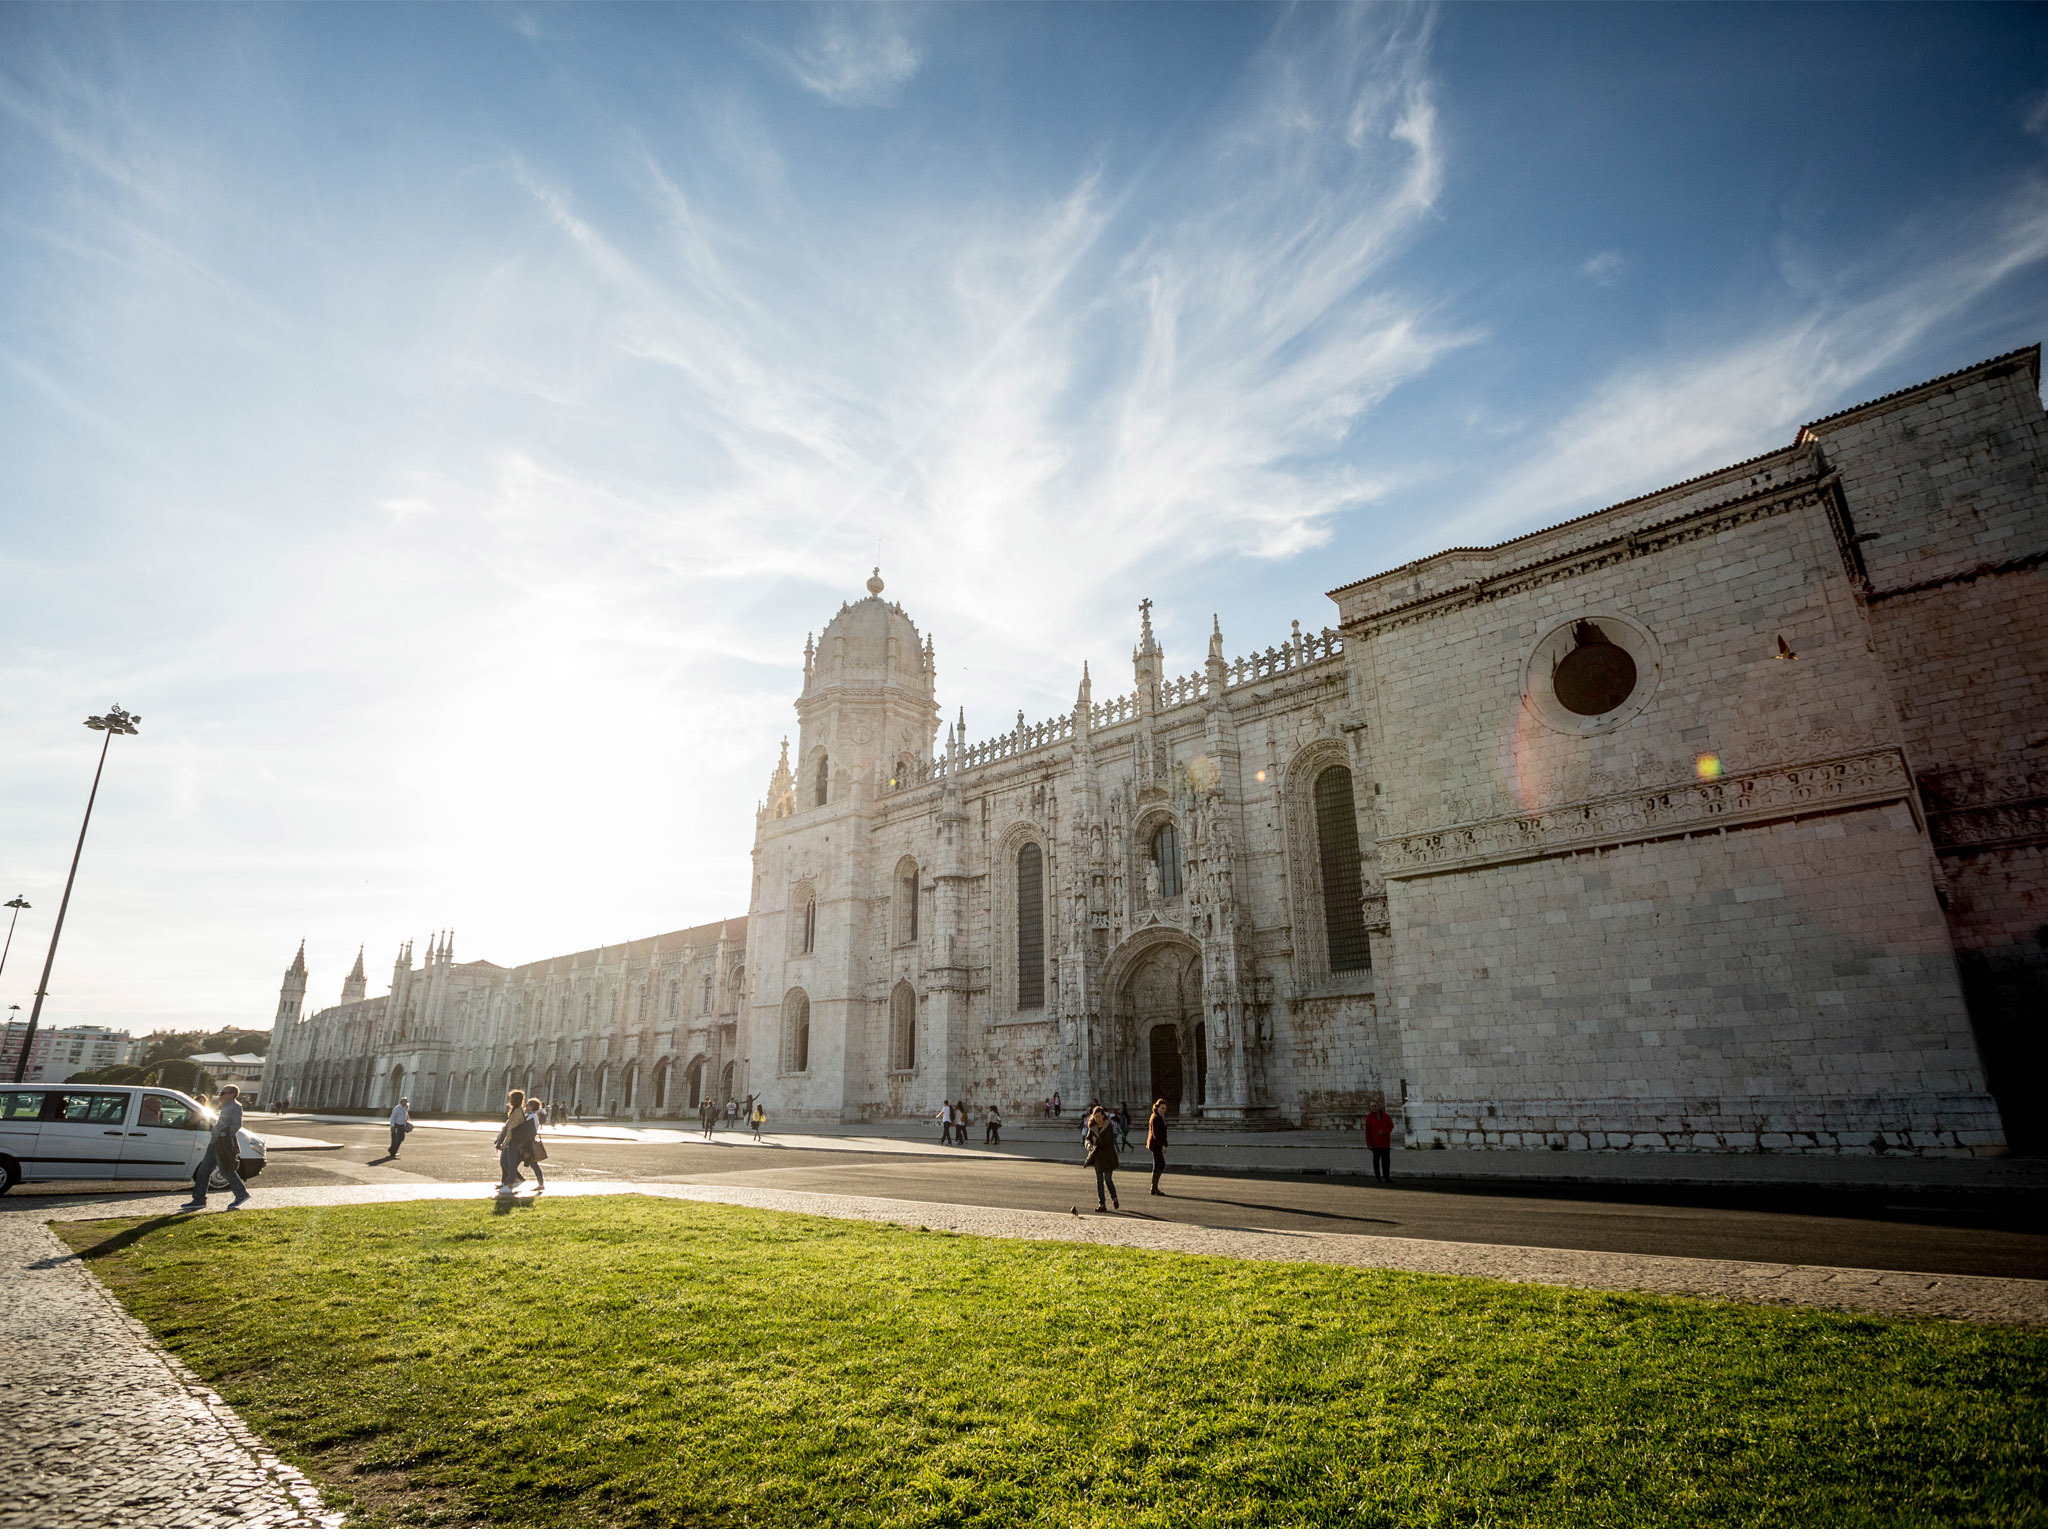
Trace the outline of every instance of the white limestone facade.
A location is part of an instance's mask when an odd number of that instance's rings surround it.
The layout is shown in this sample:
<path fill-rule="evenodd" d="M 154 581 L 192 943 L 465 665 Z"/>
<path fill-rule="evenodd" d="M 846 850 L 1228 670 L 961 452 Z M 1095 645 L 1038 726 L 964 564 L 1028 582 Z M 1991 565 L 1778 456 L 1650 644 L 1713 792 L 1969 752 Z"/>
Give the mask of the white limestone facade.
<path fill-rule="evenodd" d="M 739 997 L 745 988 L 745 917 L 507 968 L 484 961 L 456 963 L 452 935 L 434 937 L 424 964 L 416 965 L 410 943 L 399 949 L 388 994 L 367 999 L 360 954 L 338 1004 L 301 1018 L 296 1008 L 305 991 L 303 948 L 286 977 L 269 1053 L 267 1101 L 300 1107 L 383 1108 L 406 1095 L 414 1112 L 494 1114 L 512 1088 L 538 1095 L 567 1112 L 591 1115 L 675 1115 L 710 1093 L 722 1098 L 734 1090 Z"/>
<path fill-rule="evenodd" d="M 2048 1141 L 2037 1105 L 2048 1037 L 2048 447 L 2033 347 L 1810 424 L 1784 449 L 1487 549 L 1455 549 L 1334 590 L 1335 620 L 1233 658 L 1217 622 L 1200 667 L 1173 673 L 1141 603 L 1128 683 L 1099 703 L 1084 663 L 1072 711 L 971 744 L 957 714 L 942 739 L 934 645 L 876 577 L 806 645 L 795 724 L 758 811 L 746 918 L 512 970 L 402 955 L 391 996 L 297 1018 L 305 979 L 288 974 L 278 1020 L 310 1102 L 385 1102 L 394 1082 L 435 1083 L 428 1101 L 482 1110 L 515 1085 L 605 1111 L 675 1113 L 703 1093 L 762 1097 L 780 1122 L 926 1117 L 946 1098 L 1025 1114 L 1052 1093 L 1245 1125 L 1351 1125 L 1383 1095 L 1416 1145 L 1982 1155 Z M 678 1018 L 664 986 L 711 986 L 718 1014 Z"/>

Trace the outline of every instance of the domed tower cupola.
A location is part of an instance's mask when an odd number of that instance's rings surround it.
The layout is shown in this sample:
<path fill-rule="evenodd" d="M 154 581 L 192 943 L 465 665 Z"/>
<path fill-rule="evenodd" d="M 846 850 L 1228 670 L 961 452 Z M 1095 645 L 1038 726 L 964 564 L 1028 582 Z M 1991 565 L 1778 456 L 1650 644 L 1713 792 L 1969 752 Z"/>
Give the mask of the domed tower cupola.
<path fill-rule="evenodd" d="M 803 692 L 797 702 L 800 724 L 799 760 L 796 769 L 798 810 L 835 803 L 857 786 L 868 793 L 884 789 L 900 767 L 930 758 L 939 722 L 935 696 L 935 666 L 932 647 L 900 605 L 884 600 L 885 585 L 877 568 L 866 583 L 867 597 L 844 604 L 814 642 L 807 642 Z"/>

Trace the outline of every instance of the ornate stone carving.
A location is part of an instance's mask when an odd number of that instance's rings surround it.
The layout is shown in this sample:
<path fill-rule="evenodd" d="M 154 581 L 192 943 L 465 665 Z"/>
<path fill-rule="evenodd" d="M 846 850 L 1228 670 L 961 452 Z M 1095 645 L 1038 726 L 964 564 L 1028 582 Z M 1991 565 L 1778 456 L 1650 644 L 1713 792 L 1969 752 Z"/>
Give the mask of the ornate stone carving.
<path fill-rule="evenodd" d="M 1710 780 L 1677 783 L 1514 815 L 1383 838 L 1377 846 L 1384 878 L 1398 880 L 1776 819 L 1816 811 L 1838 811 L 1907 799 L 1911 789 L 1905 763 L 1896 747 L 1846 757 L 1784 765 Z"/>

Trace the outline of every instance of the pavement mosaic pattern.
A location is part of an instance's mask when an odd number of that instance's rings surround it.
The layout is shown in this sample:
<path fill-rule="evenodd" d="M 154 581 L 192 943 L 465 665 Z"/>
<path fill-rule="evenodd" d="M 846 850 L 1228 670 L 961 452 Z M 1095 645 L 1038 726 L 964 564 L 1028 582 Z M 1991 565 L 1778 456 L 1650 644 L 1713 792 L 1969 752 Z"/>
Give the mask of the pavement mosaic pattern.
<path fill-rule="evenodd" d="M 0 1449 L 0 1527 L 333 1527 L 342 1523 L 306 1478 L 272 1454 L 216 1395 L 159 1346 L 45 1226 L 50 1212 L 0 1216 L 0 1382 L 8 1405 Z"/>

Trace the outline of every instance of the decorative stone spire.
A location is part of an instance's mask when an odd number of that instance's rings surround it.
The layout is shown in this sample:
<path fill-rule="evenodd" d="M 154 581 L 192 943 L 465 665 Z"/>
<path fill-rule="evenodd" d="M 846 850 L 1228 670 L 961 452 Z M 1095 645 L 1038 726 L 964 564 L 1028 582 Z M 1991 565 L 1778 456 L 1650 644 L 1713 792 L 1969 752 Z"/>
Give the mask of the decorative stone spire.
<path fill-rule="evenodd" d="M 359 951 L 354 964 L 345 980 L 340 1000 L 345 1003 L 363 1000 L 366 993 L 367 982 L 364 964 L 364 947 L 359 945 Z"/>
<path fill-rule="evenodd" d="M 885 583 L 879 575 L 879 567 L 876 566 L 866 584 L 866 588 L 871 596 L 879 597 L 885 587 Z"/>
<path fill-rule="evenodd" d="M 1141 600 L 1141 635 L 1139 644 L 1133 651 L 1134 674 L 1140 710 L 1149 713 L 1157 708 L 1157 686 L 1163 676 L 1163 652 L 1156 642 L 1150 620 L 1152 599 Z"/>

